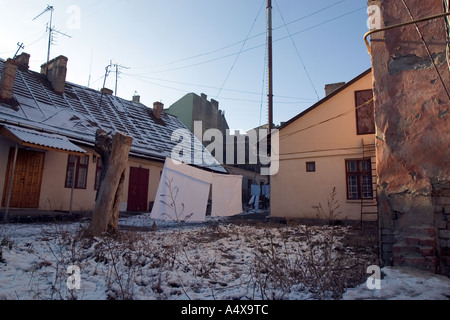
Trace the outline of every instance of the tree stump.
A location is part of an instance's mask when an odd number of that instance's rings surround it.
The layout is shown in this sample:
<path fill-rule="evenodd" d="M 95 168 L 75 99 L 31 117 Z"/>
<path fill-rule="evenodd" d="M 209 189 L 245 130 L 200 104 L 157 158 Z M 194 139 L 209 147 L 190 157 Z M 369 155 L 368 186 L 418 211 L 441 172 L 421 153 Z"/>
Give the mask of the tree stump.
<path fill-rule="evenodd" d="M 102 170 L 100 176 L 99 188 L 97 192 L 96 201 L 89 231 L 90 235 L 95 236 L 101 236 L 105 234 L 113 234 L 118 233 L 118 222 L 120 206 L 123 194 L 123 186 L 128 159 L 133 140 L 131 137 L 117 132 L 113 135 L 108 134 L 103 130 L 99 129 L 96 133 L 96 140 L 95 151 L 101 156 L 102 166 Z"/>

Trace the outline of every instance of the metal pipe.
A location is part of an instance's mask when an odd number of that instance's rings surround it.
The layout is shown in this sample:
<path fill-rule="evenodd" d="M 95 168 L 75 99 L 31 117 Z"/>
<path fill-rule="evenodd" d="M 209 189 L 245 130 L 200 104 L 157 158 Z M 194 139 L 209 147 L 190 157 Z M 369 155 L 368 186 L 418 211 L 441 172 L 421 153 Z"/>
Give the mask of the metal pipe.
<path fill-rule="evenodd" d="M 364 40 L 369 53 L 371 56 L 371 48 L 368 40 L 367 39 L 368 36 L 378 32 L 380 32 L 388 30 L 405 26 L 418 23 L 421 22 L 439 18 L 443 17 L 448 16 L 450 15 L 450 12 L 447 12 L 435 15 L 434 15 L 419 19 L 401 23 L 377 29 L 374 29 L 368 32 L 364 35 Z"/>
<path fill-rule="evenodd" d="M 4 219 L 5 222 L 9 221 L 8 220 L 9 209 L 10 205 L 10 201 L 12 190 L 13 183 L 15 170 L 17 160 L 18 152 L 19 145 L 16 142 L 14 157 L 12 167 L 9 184 L 8 189 L 8 194 L 6 208 Z"/>

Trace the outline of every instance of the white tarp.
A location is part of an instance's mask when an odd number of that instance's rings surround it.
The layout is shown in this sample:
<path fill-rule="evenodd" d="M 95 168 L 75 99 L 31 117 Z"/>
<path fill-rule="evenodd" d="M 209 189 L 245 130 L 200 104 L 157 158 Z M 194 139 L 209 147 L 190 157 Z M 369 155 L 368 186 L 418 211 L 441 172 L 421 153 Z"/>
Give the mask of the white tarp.
<path fill-rule="evenodd" d="M 211 217 L 222 217 L 233 216 L 239 214 L 243 212 L 242 207 L 242 176 L 230 175 L 213 174 L 212 199 L 212 208 Z"/>
<path fill-rule="evenodd" d="M 187 165 L 172 159 L 167 158 L 165 164 L 150 217 L 153 219 L 167 221 L 182 221 L 203 222 L 206 218 L 206 211 L 211 185 L 212 185 L 212 217 L 225 216 L 230 216 L 242 213 L 242 176 L 238 176 L 215 174 Z"/>
<path fill-rule="evenodd" d="M 166 159 L 165 166 L 163 170 L 153 208 L 150 216 L 154 219 L 168 221 L 205 221 L 206 211 L 212 177 L 211 173 L 198 169 L 192 167 L 172 159 Z"/>

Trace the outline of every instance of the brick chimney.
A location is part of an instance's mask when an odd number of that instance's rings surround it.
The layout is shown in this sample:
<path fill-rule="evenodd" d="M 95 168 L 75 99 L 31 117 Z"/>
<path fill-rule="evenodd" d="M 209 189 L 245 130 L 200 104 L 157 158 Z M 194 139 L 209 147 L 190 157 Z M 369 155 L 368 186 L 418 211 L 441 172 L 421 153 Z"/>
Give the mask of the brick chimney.
<path fill-rule="evenodd" d="M 8 59 L 4 64 L 1 76 L 0 83 L 0 99 L 8 101 L 13 98 L 13 88 L 18 67 L 18 60 Z"/>
<path fill-rule="evenodd" d="M 21 71 L 26 71 L 30 68 L 29 67 L 30 54 L 24 53 L 20 54 L 22 55 L 17 56 L 14 60 L 16 60 L 18 64 L 18 69 Z"/>
<path fill-rule="evenodd" d="M 58 94 L 63 94 L 65 89 L 66 76 L 67 72 L 67 66 L 68 58 L 64 56 L 60 56 L 46 63 L 41 66 L 41 74 L 45 74 L 47 78 L 51 83 L 54 90 Z"/>
<path fill-rule="evenodd" d="M 134 96 L 133 94 L 132 101 L 134 103 L 135 103 L 139 104 L 140 102 L 140 96 L 136 94 Z"/>
<path fill-rule="evenodd" d="M 102 93 L 106 95 L 111 95 L 113 94 L 113 90 L 106 88 L 102 88 L 101 90 L 101 94 Z"/>
<path fill-rule="evenodd" d="M 153 105 L 153 114 L 156 119 L 161 119 L 161 115 L 164 107 L 164 104 L 160 102 L 155 102 Z"/>

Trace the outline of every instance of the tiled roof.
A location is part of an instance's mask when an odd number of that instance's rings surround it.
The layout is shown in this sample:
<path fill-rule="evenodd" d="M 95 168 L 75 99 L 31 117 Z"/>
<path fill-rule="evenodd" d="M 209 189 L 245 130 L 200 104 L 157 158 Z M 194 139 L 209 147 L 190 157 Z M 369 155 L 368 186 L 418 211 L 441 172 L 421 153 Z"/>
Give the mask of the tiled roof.
<path fill-rule="evenodd" d="M 101 99 L 101 92 L 82 86 L 66 82 L 65 90 L 62 95 L 56 94 L 51 85 L 44 75 L 30 70 L 24 71 L 17 70 L 13 92 L 13 96 L 19 105 L 11 106 L 0 102 L 0 123 L 19 126 L 23 126 L 61 135 L 68 137 L 72 141 L 94 146 L 95 132 L 99 127 L 108 132 L 121 132 L 133 137 L 133 145 L 130 153 L 135 156 L 163 160 L 171 155 L 172 150 L 180 142 L 171 140 L 172 133 L 176 130 L 183 129 L 190 132 L 178 118 L 163 112 L 159 121 L 153 117 L 151 109 L 139 103 L 135 103 L 121 98 L 104 94 Z M 191 132 L 191 153 L 203 151 L 203 164 L 197 166 L 215 171 L 222 172 L 227 172 L 202 145 Z M 5 62 L 0 58 L 0 76 Z M 193 154 L 192 163 L 197 158 Z"/>

